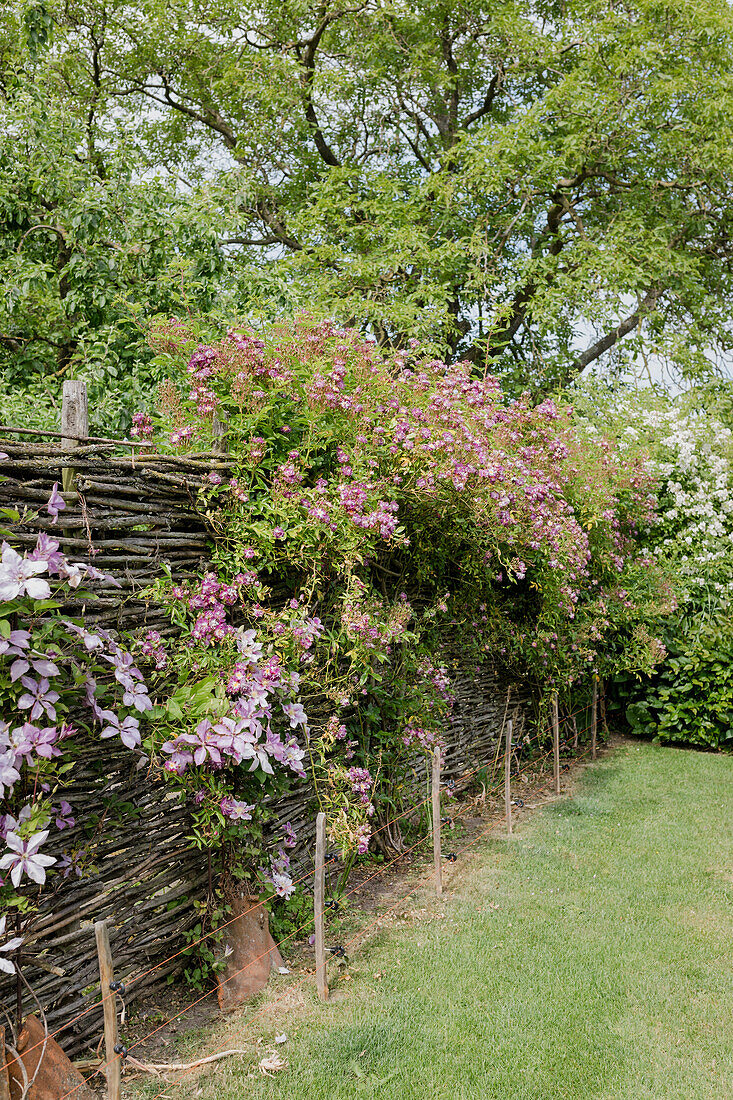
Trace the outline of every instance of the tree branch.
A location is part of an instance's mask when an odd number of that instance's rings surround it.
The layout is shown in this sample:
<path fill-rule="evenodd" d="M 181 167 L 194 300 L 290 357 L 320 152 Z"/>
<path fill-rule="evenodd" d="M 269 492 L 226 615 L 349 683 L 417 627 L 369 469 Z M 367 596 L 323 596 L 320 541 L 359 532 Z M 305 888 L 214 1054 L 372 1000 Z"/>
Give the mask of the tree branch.
<path fill-rule="evenodd" d="M 636 309 L 615 327 L 591 345 L 571 364 L 566 373 L 565 385 L 577 377 L 592 363 L 632 331 L 648 315 L 656 309 L 658 300 L 663 293 L 663 289 L 658 287 L 652 287 L 638 303 Z"/>
<path fill-rule="evenodd" d="M 262 246 L 269 246 L 283 243 L 280 237 L 273 234 L 262 238 L 250 238 L 237 236 L 224 239 L 220 242 L 225 245 Z"/>
<path fill-rule="evenodd" d="M 275 209 L 271 208 L 263 198 L 257 202 L 256 209 L 259 216 L 262 220 L 270 229 L 278 242 L 283 244 L 294 251 L 300 251 L 304 248 L 298 241 L 289 234 L 284 224 L 278 216 Z"/>
<path fill-rule="evenodd" d="M 527 316 L 528 307 L 537 289 L 536 279 L 531 279 L 516 291 L 507 319 L 486 348 L 485 356 L 487 360 L 498 357 L 515 336 Z M 542 244 L 550 238 L 548 253 L 553 256 L 558 255 L 563 247 L 563 241 L 558 232 L 563 215 L 566 211 L 567 199 L 556 191 L 553 195 L 553 203 L 548 212 L 545 226 L 532 248 L 533 258 L 539 256 Z"/>
<path fill-rule="evenodd" d="M 464 117 L 460 124 L 460 129 L 466 129 L 474 122 L 487 115 L 491 110 L 492 106 L 501 84 L 504 73 L 503 67 L 500 65 L 496 73 L 493 77 L 490 83 L 481 106 Z"/>
<path fill-rule="evenodd" d="M 42 223 L 38 223 L 29 228 L 22 236 L 16 247 L 16 252 L 19 252 L 28 236 L 34 232 L 41 230 L 46 230 L 55 233 L 62 242 L 66 245 L 66 234 L 61 227 L 54 225 Z"/>
<path fill-rule="evenodd" d="M 146 87 L 142 89 L 148 97 L 158 102 L 171 107 L 190 118 L 197 121 L 220 134 L 229 150 L 234 150 L 237 144 L 236 137 L 233 130 L 217 110 L 205 108 L 200 112 L 188 106 L 175 97 L 167 76 L 161 69 L 157 74 L 163 86 L 164 100 L 151 94 Z"/>
<path fill-rule="evenodd" d="M 331 167 L 341 167 L 341 162 L 326 141 L 316 113 L 312 95 L 312 89 L 315 76 L 315 56 L 322 37 L 328 27 L 347 13 L 342 11 L 324 15 L 319 26 L 309 40 L 296 46 L 295 53 L 302 68 L 301 81 L 306 119 L 311 129 L 316 147 L 323 161 Z M 360 9 L 356 9 L 348 14 L 353 14 Z"/>

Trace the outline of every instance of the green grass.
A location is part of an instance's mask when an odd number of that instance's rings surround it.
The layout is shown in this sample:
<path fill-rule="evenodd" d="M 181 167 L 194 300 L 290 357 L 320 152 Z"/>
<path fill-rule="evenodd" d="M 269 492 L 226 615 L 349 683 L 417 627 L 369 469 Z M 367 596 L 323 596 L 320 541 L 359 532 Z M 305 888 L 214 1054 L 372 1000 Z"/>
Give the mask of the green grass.
<path fill-rule="evenodd" d="M 214 1049 L 241 1044 L 244 1035 L 271 1037 L 280 1029 L 290 1037 L 277 1051 L 289 1061 L 289 1069 L 267 1079 L 255 1071 L 258 1054 L 168 1087 L 165 1095 L 215 1100 L 378 1098 L 382 1100 L 545 1100 L 639 1100 L 727 1100 L 733 1095 L 732 876 L 733 759 L 648 745 L 628 745 L 586 772 L 576 796 L 536 812 L 509 842 L 496 836 L 450 867 L 451 890 L 443 902 L 430 902 L 425 891 L 404 907 L 428 906 L 427 915 L 402 927 L 391 926 L 352 959 L 352 981 L 339 987 L 332 1002 L 319 1006 L 310 992 L 278 1017 L 272 1004 L 247 1031 L 252 1007 L 219 1026 Z M 162 1086 L 149 1084 L 137 1096 L 155 1096 Z"/>

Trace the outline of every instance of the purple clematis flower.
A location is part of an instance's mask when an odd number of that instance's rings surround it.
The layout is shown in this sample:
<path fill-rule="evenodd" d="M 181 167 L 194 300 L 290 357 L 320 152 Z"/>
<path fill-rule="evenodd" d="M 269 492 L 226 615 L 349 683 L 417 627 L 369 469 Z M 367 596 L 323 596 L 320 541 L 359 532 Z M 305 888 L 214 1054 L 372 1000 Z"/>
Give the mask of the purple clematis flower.
<path fill-rule="evenodd" d="M 29 560 L 46 562 L 49 574 L 57 574 L 64 560 L 64 555 L 59 548 L 59 542 L 43 531 L 38 534 L 36 546 L 29 556 Z"/>
<path fill-rule="evenodd" d="M 298 726 L 303 726 L 307 725 L 307 716 L 303 706 L 299 703 L 290 703 L 282 706 L 283 712 L 289 720 L 291 728 L 295 729 Z"/>
<path fill-rule="evenodd" d="M 61 874 L 62 878 L 66 879 L 71 872 L 75 873 L 77 877 L 82 877 L 83 873 L 83 866 L 82 862 L 84 851 L 78 853 L 73 850 L 71 853 L 65 852 L 62 856 L 58 864 L 58 870 Z"/>
<path fill-rule="evenodd" d="M 292 738 L 287 742 L 282 755 L 282 763 L 288 767 L 293 771 L 301 778 L 305 778 L 306 774 L 303 768 L 302 761 L 305 756 L 305 750 L 301 750 L 294 738 Z"/>
<path fill-rule="evenodd" d="M 243 801 L 237 800 L 231 796 L 224 796 L 220 801 L 220 807 L 223 814 L 231 821 L 248 821 L 252 819 L 252 813 L 255 808 L 254 804 L 250 805 Z"/>
<path fill-rule="evenodd" d="M 52 720 L 56 721 L 56 712 L 54 704 L 61 698 L 58 693 L 50 690 L 50 682 L 44 677 L 37 681 L 25 675 L 21 678 L 21 684 L 28 690 L 19 698 L 17 706 L 21 709 L 30 709 L 30 719 L 34 721 L 40 719 L 45 711 Z"/>
<path fill-rule="evenodd" d="M 123 695 L 123 704 L 128 707 L 133 707 L 140 712 L 151 710 L 153 705 L 147 693 L 147 689 L 144 683 L 134 682 L 128 686 Z"/>
<path fill-rule="evenodd" d="M 93 633 L 89 631 L 84 627 L 62 619 L 63 624 L 67 630 L 79 636 L 83 641 L 86 650 L 90 652 L 103 647 L 103 641 L 99 634 Z"/>
<path fill-rule="evenodd" d="M 0 656 L 5 654 L 17 656 L 22 655 L 25 650 L 29 648 L 31 636 L 30 632 L 23 630 L 12 630 L 7 638 L 0 637 Z"/>
<path fill-rule="evenodd" d="M 193 763 L 193 754 L 189 751 L 186 743 L 181 740 L 182 735 L 174 739 L 163 743 L 161 747 L 161 751 L 169 755 L 170 759 L 164 765 L 167 770 L 181 776 L 188 766 Z"/>
<path fill-rule="evenodd" d="M 23 839 L 15 833 L 11 832 L 7 834 L 5 843 L 8 850 L 0 859 L 0 869 L 6 869 L 11 868 L 11 881 L 17 889 L 23 874 L 41 886 L 46 880 L 46 868 L 52 865 L 57 861 L 54 857 L 40 854 L 38 850 L 48 836 L 48 831 L 44 830 L 31 836 L 27 839 Z"/>
<path fill-rule="evenodd" d="M 29 766 L 32 762 L 33 738 L 38 730 L 31 722 L 27 722 L 22 726 L 14 727 L 11 734 L 6 732 L 3 736 L 3 743 L 9 751 L 19 758 L 25 758 L 25 761 Z"/>
<path fill-rule="evenodd" d="M 293 894 L 295 887 L 292 879 L 288 874 L 279 872 L 273 872 L 270 880 L 275 888 L 275 892 L 277 896 L 287 899 Z"/>
<path fill-rule="evenodd" d="M 30 729 L 35 731 L 33 738 L 33 750 L 39 758 L 50 759 L 61 755 L 61 751 L 56 744 L 58 740 L 58 732 L 55 726 L 38 729 L 30 725 Z"/>
<path fill-rule="evenodd" d="M 8 954 L 18 949 L 23 942 L 23 937 L 13 937 L 0 946 L 0 972 L 11 975 L 15 973 L 16 969 L 13 963 L 8 959 L 3 957 L 3 954 Z M 0 936 L 5 935 L 6 923 L 6 916 L 0 917 Z"/>
<path fill-rule="evenodd" d="M 15 784 L 20 778 L 20 774 L 15 765 L 17 763 L 15 754 L 10 750 L 0 754 L 0 799 L 4 798 L 6 789 L 11 792 Z"/>
<path fill-rule="evenodd" d="M 58 490 L 58 483 L 56 482 L 53 486 L 51 494 L 45 507 L 54 524 L 57 522 L 59 512 L 66 508 L 66 504 Z"/>
<path fill-rule="evenodd" d="M 6 602 L 25 595 L 35 600 L 48 599 L 52 593 L 46 580 L 42 579 L 37 575 L 47 570 L 47 563 L 43 561 L 34 561 L 28 558 L 22 558 L 14 549 L 4 542 L 2 546 L 2 561 L 0 565 L 0 602 Z"/>
<path fill-rule="evenodd" d="M 138 720 L 130 714 L 120 722 L 119 718 L 111 711 L 105 709 L 102 713 L 102 721 L 107 723 L 102 730 L 100 736 L 104 739 L 119 735 L 122 742 L 128 749 L 133 749 L 141 744 L 141 739 Z"/>
<path fill-rule="evenodd" d="M 102 658 L 114 666 L 114 674 L 117 681 L 127 690 L 132 690 L 136 680 L 143 681 L 142 672 L 134 664 L 134 660 L 131 654 L 114 645 L 111 655 L 102 654 Z"/>
<path fill-rule="evenodd" d="M 221 755 L 219 747 L 217 734 L 211 724 L 206 718 L 198 723 L 195 734 L 183 734 L 177 739 L 182 743 L 192 746 L 194 764 L 199 765 L 203 764 L 208 756 L 213 763 L 221 763 Z"/>
<path fill-rule="evenodd" d="M 62 799 L 60 805 L 55 812 L 56 815 L 55 820 L 56 825 L 59 830 L 74 827 L 75 820 L 72 814 L 72 806 L 66 801 Z"/>
<path fill-rule="evenodd" d="M 243 630 L 240 629 L 237 633 L 236 640 L 236 645 L 239 652 L 242 656 L 250 665 L 254 665 L 261 659 L 263 652 L 262 644 L 256 641 L 256 633 L 255 629 Z"/>

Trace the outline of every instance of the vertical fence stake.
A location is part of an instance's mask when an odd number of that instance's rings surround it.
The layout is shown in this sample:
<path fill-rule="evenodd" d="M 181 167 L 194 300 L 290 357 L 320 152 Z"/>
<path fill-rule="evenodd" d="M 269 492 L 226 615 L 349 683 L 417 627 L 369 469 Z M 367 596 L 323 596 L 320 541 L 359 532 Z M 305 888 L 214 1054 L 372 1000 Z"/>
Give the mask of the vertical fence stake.
<path fill-rule="evenodd" d="M 212 433 L 213 441 L 212 448 L 214 452 L 224 454 L 228 453 L 227 426 L 228 419 L 225 412 L 221 409 L 213 414 L 212 421 Z"/>
<path fill-rule="evenodd" d="M 94 926 L 99 964 L 102 998 L 103 996 L 105 1053 L 107 1089 L 108 1100 L 120 1100 L 121 1092 L 121 1061 L 114 1048 L 118 1045 L 117 1015 L 115 994 L 109 989 L 114 980 L 113 963 L 106 920 L 96 921 Z"/>
<path fill-rule="evenodd" d="M 606 694 L 604 684 L 599 678 L 598 686 L 599 696 L 599 705 L 600 715 L 603 727 L 604 737 L 607 741 L 610 737 L 610 733 L 607 720 L 606 701 Z"/>
<path fill-rule="evenodd" d="M 316 820 L 315 877 L 314 886 L 315 947 L 316 967 L 316 982 L 320 999 L 324 1001 L 328 999 L 328 987 L 326 977 L 326 966 L 324 920 L 325 872 L 326 844 L 326 814 L 319 811 Z"/>
<path fill-rule="evenodd" d="M 11 1100 L 10 1095 L 9 1077 L 7 1065 L 8 1057 L 6 1054 L 5 1037 L 5 1029 L 4 1025 L 0 1025 L 0 1100 Z"/>
<path fill-rule="evenodd" d="M 593 681 L 592 708 L 591 715 L 591 753 L 592 759 L 596 759 L 597 755 L 597 721 L 598 699 L 598 680 L 594 674 Z"/>
<path fill-rule="evenodd" d="M 63 438 L 67 436 L 78 436 L 84 438 L 88 436 L 88 408 L 86 382 L 82 381 L 64 381 L 62 397 L 61 430 L 63 434 L 61 441 L 61 452 L 71 452 L 79 445 L 79 439 Z M 63 467 L 62 472 L 62 488 L 64 492 L 72 492 L 75 472 L 73 467 Z"/>
<path fill-rule="evenodd" d="M 507 835 L 512 835 L 511 789 L 511 766 L 512 744 L 513 723 L 510 718 L 506 723 L 505 744 L 505 808 Z"/>
<path fill-rule="evenodd" d="M 553 741 L 554 784 L 554 789 L 556 794 L 561 794 L 560 780 L 559 730 L 558 697 L 556 691 L 552 697 L 552 719 Z"/>
<path fill-rule="evenodd" d="M 442 878 L 441 825 L 440 788 L 441 764 L 441 757 L 440 748 L 436 746 L 433 751 L 432 768 L 432 825 L 434 856 L 435 888 L 437 897 L 442 895 Z"/>

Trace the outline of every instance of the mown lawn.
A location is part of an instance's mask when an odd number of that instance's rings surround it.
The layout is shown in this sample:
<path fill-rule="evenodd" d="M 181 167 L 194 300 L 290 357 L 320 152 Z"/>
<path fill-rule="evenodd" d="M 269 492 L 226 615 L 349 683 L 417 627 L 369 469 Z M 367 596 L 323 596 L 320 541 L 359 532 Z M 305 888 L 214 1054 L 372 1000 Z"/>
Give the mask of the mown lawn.
<path fill-rule="evenodd" d="M 203 1052 L 266 1037 L 250 1058 L 231 1060 L 205 1075 L 190 1076 L 164 1089 L 164 1096 L 227 1100 L 268 1097 L 313 1100 L 359 1097 L 432 1100 L 534 1100 L 576 1098 L 599 1100 L 728 1100 L 733 1094 L 733 758 L 631 743 L 586 771 L 575 797 L 550 805 L 524 823 L 510 843 L 498 836 L 475 847 L 447 870 L 451 890 L 441 903 L 430 903 L 426 892 L 406 903 L 405 910 L 428 905 L 428 917 L 386 930 L 352 958 L 351 978 L 324 1007 L 315 1002 L 308 985 L 301 1001 L 283 985 L 269 997 L 284 997 L 285 1009 L 253 1007 L 221 1024 Z M 289 1070 L 264 1078 L 255 1067 L 277 1031 L 287 1032 L 289 1041 L 276 1049 L 289 1063 Z M 163 1085 L 148 1083 L 134 1095 L 155 1097 Z"/>

